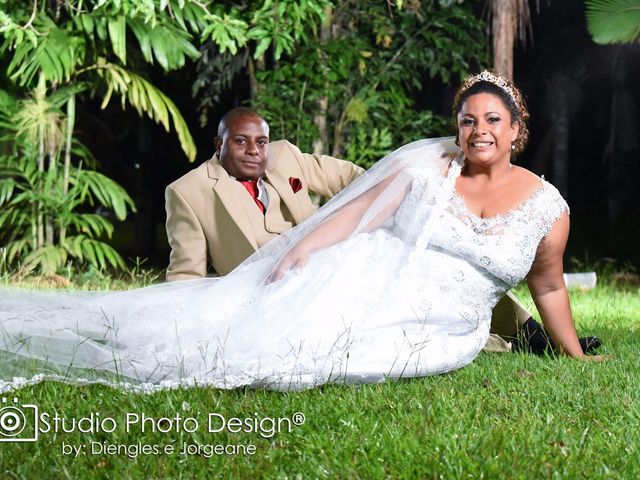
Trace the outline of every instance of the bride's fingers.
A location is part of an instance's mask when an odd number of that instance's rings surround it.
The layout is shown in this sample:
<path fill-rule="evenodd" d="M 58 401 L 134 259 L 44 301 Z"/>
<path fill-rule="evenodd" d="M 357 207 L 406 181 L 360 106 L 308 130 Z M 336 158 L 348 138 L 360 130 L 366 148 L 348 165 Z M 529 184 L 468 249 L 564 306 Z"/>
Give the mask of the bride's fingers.
<path fill-rule="evenodd" d="M 288 256 L 283 259 L 269 276 L 267 279 L 267 283 L 272 283 L 278 281 L 290 270 L 294 268 L 299 268 L 304 266 L 308 261 L 308 255 L 304 254 L 298 254 L 294 256 Z"/>
<path fill-rule="evenodd" d="M 266 283 L 268 284 L 273 283 L 281 279 L 284 273 L 284 271 L 281 266 L 281 263 L 277 268 L 272 271 L 267 278 Z"/>
<path fill-rule="evenodd" d="M 280 280 L 289 269 L 294 265 L 295 265 L 295 261 L 289 257 L 282 258 L 282 260 L 272 272 L 267 279 L 267 283 L 273 283 Z"/>

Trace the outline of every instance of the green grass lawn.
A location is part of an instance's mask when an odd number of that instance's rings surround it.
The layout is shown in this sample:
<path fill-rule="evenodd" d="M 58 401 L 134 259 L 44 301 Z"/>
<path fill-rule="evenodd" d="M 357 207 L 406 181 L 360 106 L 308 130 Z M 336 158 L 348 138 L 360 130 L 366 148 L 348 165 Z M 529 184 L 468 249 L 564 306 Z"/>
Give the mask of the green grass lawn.
<path fill-rule="evenodd" d="M 640 290 L 638 286 L 614 287 L 606 283 L 589 292 L 572 291 L 572 304 L 580 333 L 599 335 L 605 344 L 600 351 L 614 357 L 600 364 L 569 359 L 518 354 L 482 354 L 469 366 L 451 374 L 375 385 L 355 386 L 332 385 L 301 392 L 282 393 L 248 390 L 183 389 L 146 395 L 126 393 L 100 386 L 78 387 L 48 382 L 13 392 L 23 404 L 36 404 L 41 411 L 67 419 L 87 417 L 112 418 L 116 423 L 114 431 L 41 433 L 36 443 L 0 443 L 0 478 L 235 478 L 571 478 L 640 478 L 640 329 Z M 216 413 L 226 418 L 249 419 L 250 431 L 208 432 L 207 418 Z M 132 422 L 127 432 L 127 413 L 156 419 L 146 423 L 144 433 L 140 424 Z M 193 418 L 199 423 L 194 433 L 194 422 L 175 422 L 176 415 Z M 201 446 L 198 452 L 180 453 L 184 444 Z M 282 418 L 280 432 L 273 432 L 270 419 Z M 305 416 L 303 424 L 288 423 L 299 411 Z M 108 453 L 103 450 L 107 443 L 120 452 Z M 236 453 L 215 453 L 214 445 Z M 74 447 L 81 450 L 77 457 L 68 452 Z M 528 299 L 524 290 L 517 290 L 521 298 Z M 153 433 L 152 428 L 172 431 Z M 143 446 L 156 451 L 142 453 Z"/>

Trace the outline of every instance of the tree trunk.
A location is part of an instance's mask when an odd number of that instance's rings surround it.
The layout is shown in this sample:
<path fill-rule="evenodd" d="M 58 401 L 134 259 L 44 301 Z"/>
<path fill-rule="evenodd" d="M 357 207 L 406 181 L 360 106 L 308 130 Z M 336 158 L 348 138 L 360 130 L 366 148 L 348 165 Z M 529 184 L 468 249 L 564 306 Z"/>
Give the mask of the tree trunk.
<path fill-rule="evenodd" d="M 252 101 L 256 98 L 257 94 L 258 87 L 256 77 L 256 72 L 255 63 L 252 56 L 250 50 L 249 52 L 247 62 L 247 70 L 249 78 L 250 90 L 250 100 Z"/>
<path fill-rule="evenodd" d="M 517 0 L 493 0 L 491 5 L 494 60 L 494 70 L 510 79 L 513 79 L 513 51 L 514 47 L 517 13 Z"/>
<path fill-rule="evenodd" d="M 250 87 L 250 100 L 254 100 L 260 94 L 261 86 L 257 80 L 257 72 L 265 70 L 265 60 L 263 56 L 255 61 L 251 51 L 249 50 L 247 57 L 247 69 L 249 77 Z"/>
<path fill-rule="evenodd" d="M 313 142 L 313 152 L 318 155 L 323 154 L 328 148 L 328 133 L 327 126 L 328 104 L 328 98 L 326 94 L 318 99 L 318 111 L 314 118 L 314 124 L 317 126 L 319 134 L 318 138 Z M 325 20 L 322 25 L 320 31 L 320 41 L 323 45 L 331 39 L 332 17 L 332 7 L 328 5 L 325 9 Z"/>
<path fill-rule="evenodd" d="M 313 150 L 314 154 L 321 155 L 327 150 L 328 146 L 327 114 L 328 114 L 328 96 L 323 96 L 318 101 L 318 112 L 314 118 L 314 124 L 318 127 L 319 135 L 313 144 Z"/>
<path fill-rule="evenodd" d="M 334 136 L 332 152 L 332 156 L 338 158 L 342 157 L 342 133 L 346 120 L 346 114 L 347 108 L 345 105 L 345 108 L 341 114 L 340 117 L 336 123 L 334 129 Z"/>

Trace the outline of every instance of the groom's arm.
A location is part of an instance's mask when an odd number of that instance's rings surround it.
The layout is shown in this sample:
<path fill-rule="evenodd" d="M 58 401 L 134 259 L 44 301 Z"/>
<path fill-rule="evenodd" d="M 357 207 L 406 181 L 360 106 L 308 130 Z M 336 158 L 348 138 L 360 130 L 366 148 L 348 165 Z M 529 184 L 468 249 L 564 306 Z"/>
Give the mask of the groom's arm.
<path fill-rule="evenodd" d="M 309 185 L 309 190 L 324 197 L 332 197 L 338 193 L 357 178 L 364 173 L 364 169 L 348 161 L 342 160 L 326 155 L 319 155 L 306 153 L 302 153 L 299 148 L 287 141 L 284 142 L 296 159 Z"/>
<path fill-rule="evenodd" d="M 166 274 L 166 281 L 184 280 L 205 277 L 207 269 L 207 248 L 206 239 L 200 223 L 189 204 L 177 190 L 170 185 L 165 189 L 165 205 L 167 214 L 166 229 L 168 239 L 171 249 L 169 265 Z"/>

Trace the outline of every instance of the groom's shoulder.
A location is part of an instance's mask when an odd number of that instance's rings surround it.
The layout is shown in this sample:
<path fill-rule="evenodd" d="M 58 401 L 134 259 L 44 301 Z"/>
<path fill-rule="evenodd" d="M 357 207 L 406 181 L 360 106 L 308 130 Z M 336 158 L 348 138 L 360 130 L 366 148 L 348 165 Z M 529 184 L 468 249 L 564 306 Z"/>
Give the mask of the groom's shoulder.
<path fill-rule="evenodd" d="M 186 173 L 182 176 L 175 180 L 166 187 L 169 188 L 180 190 L 187 188 L 191 188 L 200 184 L 205 184 L 209 183 L 211 178 L 215 177 L 218 169 L 222 167 L 212 158 L 203 162 L 199 165 Z"/>
<path fill-rule="evenodd" d="M 268 156 L 270 159 L 287 158 L 294 158 L 302 155 L 301 150 L 297 146 L 285 139 L 281 139 L 269 143 L 269 151 Z"/>
<path fill-rule="evenodd" d="M 296 176 L 300 175 L 300 165 L 304 163 L 304 155 L 298 147 L 289 141 L 283 139 L 275 141 L 269 143 L 268 162 L 266 170 L 267 174 L 282 173 L 293 174 Z"/>

